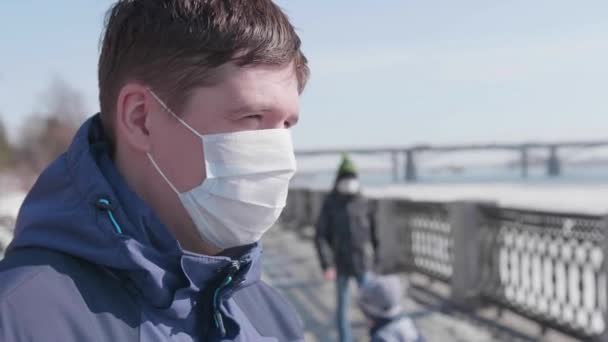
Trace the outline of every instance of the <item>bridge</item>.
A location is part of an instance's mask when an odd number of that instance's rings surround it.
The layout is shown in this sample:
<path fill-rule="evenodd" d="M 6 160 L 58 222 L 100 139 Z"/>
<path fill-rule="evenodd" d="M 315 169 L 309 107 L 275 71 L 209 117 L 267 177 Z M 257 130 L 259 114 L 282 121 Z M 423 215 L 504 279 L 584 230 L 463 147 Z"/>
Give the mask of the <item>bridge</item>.
<path fill-rule="evenodd" d="M 355 155 L 386 155 L 390 157 L 392 168 L 393 181 L 397 182 L 403 179 L 407 182 L 414 182 L 418 179 L 416 161 L 419 156 L 426 153 L 446 153 L 495 150 L 512 151 L 519 154 L 519 166 L 522 178 L 528 178 L 530 166 L 530 150 L 548 150 L 548 156 L 545 162 L 546 174 L 551 177 L 558 177 L 562 171 L 562 162 L 559 155 L 560 149 L 590 149 L 608 146 L 608 140 L 595 140 L 593 141 L 574 141 L 546 142 L 506 143 L 447 145 L 417 145 L 398 147 L 360 148 L 343 148 L 296 150 L 296 156 L 307 157 L 334 155 L 345 153 Z M 400 171 L 400 160 L 404 160 L 403 176 Z"/>

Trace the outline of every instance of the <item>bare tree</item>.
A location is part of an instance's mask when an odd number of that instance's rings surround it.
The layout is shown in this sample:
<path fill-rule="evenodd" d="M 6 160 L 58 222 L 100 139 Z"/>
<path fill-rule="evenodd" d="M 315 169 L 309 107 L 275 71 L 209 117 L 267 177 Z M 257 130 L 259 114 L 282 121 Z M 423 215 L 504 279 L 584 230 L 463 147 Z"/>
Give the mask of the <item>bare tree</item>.
<path fill-rule="evenodd" d="M 6 130 L 5 126 L 2 120 L 0 118 L 0 171 L 10 167 L 12 162 L 12 147 L 9 141 Z"/>
<path fill-rule="evenodd" d="M 32 114 L 25 120 L 19 137 L 18 158 L 21 166 L 30 169 L 35 175 L 43 170 L 49 163 L 66 150 L 76 131 L 85 116 L 85 110 L 84 99 L 81 93 L 59 78 L 54 78 L 43 94 L 41 100 L 41 109 L 37 112 Z"/>
<path fill-rule="evenodd" d="M 72 87 L 64 80 L 56 76 L 51 82 L 46 90 L 43 94 L 43 112 L 46 116 L 60 120 L 64 124 L 78 126 L 84 118 L 86 114 L 85 102 L 82 93 Z"/>

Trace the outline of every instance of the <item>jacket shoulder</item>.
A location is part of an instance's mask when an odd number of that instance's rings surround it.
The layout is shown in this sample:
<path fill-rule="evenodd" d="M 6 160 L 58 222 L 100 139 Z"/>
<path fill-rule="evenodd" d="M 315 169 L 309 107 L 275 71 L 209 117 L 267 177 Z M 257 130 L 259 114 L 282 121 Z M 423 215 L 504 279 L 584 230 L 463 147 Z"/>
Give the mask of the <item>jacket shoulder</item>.
<path fill-rule="evenodd" d="M 94 266 L 71 256 L 49 250 L 29 248 L 15 250 L 7 254 L 6 258 L 0 262 L 0 340 L 63 341 L 95 340 L 102 336 L 121 336 L 134 334 L 135 319 L 134 306 L 130 305 L 125 291 L 121 291 L 115 282 Z"/>
<path fill-rule="evenodd" d="M 26 250 L 17 250 L 7 254 L 5 258 L 0 261 L 0 303 L 11 297 L 18 296 L 24 289 L 28 288 L 36 290 L 41 290 L 48 285 L 48 280 L 57 280 L 62 278 L 60 269 L 64 269 L 69 266 L 66 265 L 67 259 L 58 253 L 41 249 L 28 249 Z"/>

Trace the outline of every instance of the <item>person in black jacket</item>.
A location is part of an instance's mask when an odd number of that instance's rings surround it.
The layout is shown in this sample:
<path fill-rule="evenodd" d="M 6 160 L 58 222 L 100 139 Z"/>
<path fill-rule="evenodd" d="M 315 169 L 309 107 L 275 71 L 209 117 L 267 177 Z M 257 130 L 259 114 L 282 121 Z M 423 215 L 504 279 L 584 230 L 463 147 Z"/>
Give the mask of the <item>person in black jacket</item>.
<path fill-rule="evenodd" d="M 317 221 L 315 243 L 325 280 L 336 280 L 337 298 L 337 321 L 340 341 L 352 341 L 350 324 L 348 320 L 349 295 L 348 284 L 350 279 L 354 278 L 360 286 L 364 284 L 374 265 L 376 258 L 377 242 L 373 212 L 369 202 L 361 195 L 359 179 L 354 164 L 345 154 L 338 171 L 333 190 L 325 198 L 320 215 Z"/>

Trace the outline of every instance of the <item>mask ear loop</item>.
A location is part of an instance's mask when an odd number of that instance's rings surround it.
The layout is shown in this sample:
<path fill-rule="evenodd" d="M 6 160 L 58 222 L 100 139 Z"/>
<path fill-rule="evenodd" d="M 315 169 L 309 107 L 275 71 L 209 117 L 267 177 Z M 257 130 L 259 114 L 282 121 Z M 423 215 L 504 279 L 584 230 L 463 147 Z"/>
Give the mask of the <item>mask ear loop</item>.
<path fill-rule="evenodd" d="M 189 130 L 194 134 L 199 137 L 202 138 L 203 136 L 193 128 L 186 122 L 174 113 L 157 95 L 153 92 L 151 88 L 146 88 L 147 90 L 163 108 L 163 109 L 171 115 Z"/>
<path fill-rule="evenodd" d="M 179 191 L 176 188 L 170 181 L 168 178 L 162 171 L 149 152 L 147 155 L 153 166 L 154 166 L 157 171 L 171 188 L 178 196 L 180 195 Z"/>
<path fill-rule="evenodd" d="M 155 93 L 151 88 L 147 87 L 146 89 L 158 103 L 162 106 L 164 110 L 176 119 L 190 131 L 194 134 L 202 139 L 204 137 L 186 122 L 174 113 Z M 150 153 L 146 153 L 149 159 L 157 171 L 163 178 L 175 193 L 179 196 L 180 194 L 176 187 L 172 184 L 168 178 L 162 171 L 151 155 Z"/>

